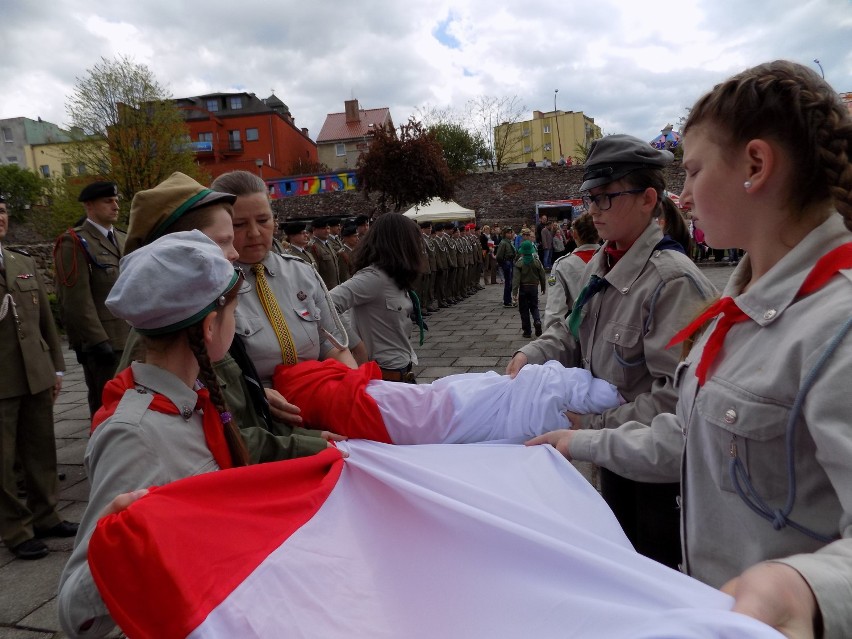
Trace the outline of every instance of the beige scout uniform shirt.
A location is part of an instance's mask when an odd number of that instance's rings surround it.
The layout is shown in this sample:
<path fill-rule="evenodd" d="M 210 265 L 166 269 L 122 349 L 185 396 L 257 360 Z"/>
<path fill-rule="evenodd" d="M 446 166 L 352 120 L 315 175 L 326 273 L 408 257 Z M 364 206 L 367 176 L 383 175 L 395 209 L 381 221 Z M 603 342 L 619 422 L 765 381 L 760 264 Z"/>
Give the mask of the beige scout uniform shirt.
<path fill-rule="evenodd" d="M 579 293 L 588 281 L 582 279 L 587 263 L 573 252 L 556 260 L 548 278 L 548 286 L 543 324 L 545 329 L 556 323 L 564 320 L 570 313 Z M 574 251 L 596 250 L 600 247 L 596 244 L 587 244 L 579 247 Z"/>
<path fill-rule="evenodd" d="M 827 545 L 786 526 L 776 531 L 770 522 L 753 513 L 736 493 L 729 470 L 734 454 L 741 460 L 759 496 L 773 509 L 783 509 L 788 497 L 787 424 L 796 395 L 825 349 L 852 314 L 852 270 L 839 273 L 823 288 L 802 299 L 793 297 L 820 255 L 852 239 L 838 213 L 812 232 L 745 293 L 740 292 L 750 277 L 750 263 L 747 255 L 735 271 L 723 295 L 732 296 L 752 320 L 733 325 L 703 387 L 699 389 L 695 369 L 715 323 L 707 328 L 677 373 L 679 395 L 676 415 L 660 414 L 649 427 L 631 422 L 615 430 L 577 432 L 570 451 L 573 458 L 592 461 L 639 481 L 675 481 L 682 476 L 683 495 L 682 522 L 684 571 L 716 588 L 754 564 L 767 559 L 780 558 L 803 574 L 818 600 L 824 621 L 826 639 L 852 637 L 852 397 L 852 334 L 847 334 L 810 389 L 794 429 L 796 500 L 790 519 L 823 535 L 841 539 Z"/>
<path fill-rule="evenodd" d="M 680 348 L 665 349 L 677 331 L 689 323 L 716 293 L 715 289 L 688 257 L 677 251 L 654 249 L 663 234 L 655 222 L 651 222 L 644 232 L 615 266 L 607 272 L 605 251 L 599 251 L 587 266 L 582 279 L 588 282 L 592 274 L 605 278 L 609 285 L 586 304 L 579 332 L 579 342 L 573 338 L 564 322 L 554 324 L 538 339 L 520 349 L 532 364 L 556 359 L 566 366 L 580 366 L 615 385 L 627 403 L 598 415 L 583 416 L 583 426 L 587 428 L 616 427 L 627 421 L 635 420 L 648 424 L 657 414 L 674 410 L 676 395 L 673 385 L 674 373 L 680 357 Z"/>
<path fill-rule="evenodd" d="M 336 323 L 337 315 L 326 294 L 322 281 L 316 271 L 300 260 L 286 256 L 279 256 L 270 252 L 263 260 L 267 281 L 275 296 L 292 336 L 299 360 L 323 360 L 333 346 L 321 333 L 321 328 L 331 333 L 340 345 L 348 342 Z M 256 279 L 250 264 L 237 263 L 243 270 L 252 290 L 240 294 L 236 314 L 236 332 L 243 340 L 248 354 L 255 366 L 264 386 L 271 387 L 273 373 L 276 366 L 282 363 L 281 349 L 275 333 L 258 297 L 256 289 Z"/>
<path fill-rule="evenodd" d="M 205 442 L 201 416 L 194 411 L 198 395 L 174 375 L 155 366 L 134 362 L 131 369 L 138 388 L 126 392 L 113 415 L 96 429 L 87 446 L 84 463 L 91 486 L 88 504 L 75 541 L 75 547 L 60 579 L 58 601 L 59 617 L 65 632 L 73 636 L 104 636 L 114 625 L 93 580 L 87 559 L 88 543 L 104 508 L 119 494 L 153 486 L 159 486 L 187 477 L 220 469 Z M 152 392 L 163 394 L 181 410 L 188 409 L 189 418 L 147 410 L 152 398 Z M 77 630 L 85 621 L 95 619 L 93 626 L 85 633 Z"/>
<path fill-rule="evenodd" d="M 392 279 L 381 269 L 371 266 L 358 270 L 353 277 L 329 292 L 338 310 L 342 312 L 351 309 L 354 328 L 365 344 L 369 359 L 376 361 L 381 368 L 400 369 L 418 361 L 409 339 L 412 325 L 410 315 L 413 310 L 413 304 L 406 291 L 400 289 Z"/>

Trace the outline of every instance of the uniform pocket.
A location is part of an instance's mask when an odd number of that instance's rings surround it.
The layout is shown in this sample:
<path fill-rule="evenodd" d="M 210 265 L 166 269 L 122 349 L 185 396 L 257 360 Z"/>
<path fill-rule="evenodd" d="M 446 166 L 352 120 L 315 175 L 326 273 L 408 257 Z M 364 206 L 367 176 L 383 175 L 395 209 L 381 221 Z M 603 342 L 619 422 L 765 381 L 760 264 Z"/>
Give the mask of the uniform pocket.
<path fill-rule="evenodd" d="M 629 368 L 644 366 L 645 360 L 640 327 L 609 320 L 604 330 L 603 338 L 610 346 L 615 359 L 622 367 Z"/>
<path fill-rule="evenodd" d="M 760 396 L 717 379 L 710 379 L 696 397 L 696 409 L 704 421 L 717 427 L 713 451 L 706 451 L 715 457 L 714 472 L 718 472 L 718 484 L 723 491 L 736 492 L 731 477 L 731 465 L 734 460 L 739 460 L 757 494 L 766 501 L 786 497 L 788 484 L 786 443 L 785 434 L 791 406 Z"/>
<path fill-rule="evenodd" d="M 250 337 L 256 334 L 263 329 L 267 322 L 266 319 L 256 316 L 237 316 L 235 319 L 235 334 L 245 337 Z"/>
<path fill-rule="evenodd" d="M 31 292 L 39 290 L 38 283 L 36 277 L 20 278 L 21 277 L 14 279 L 16 287 L 19 291 L 26 292 Z"/>

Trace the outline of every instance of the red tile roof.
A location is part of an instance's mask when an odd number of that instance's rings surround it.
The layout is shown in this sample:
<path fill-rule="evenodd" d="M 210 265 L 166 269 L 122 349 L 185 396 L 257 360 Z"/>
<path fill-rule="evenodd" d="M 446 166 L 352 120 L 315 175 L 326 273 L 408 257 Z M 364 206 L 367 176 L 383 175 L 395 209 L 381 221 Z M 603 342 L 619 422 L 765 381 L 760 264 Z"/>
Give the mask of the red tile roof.
<path fill-rule="evenodd" d="M 372 133 L 374 127 L 391 122 L 389 108 L 379 108 L 375 109 L 359 109 L 360 121 L 356 122 L 347 122 L 345 112 L 328 114 L 319 134 L 316 140 L 317 144 L 343 140 L 361 138 Z"/>

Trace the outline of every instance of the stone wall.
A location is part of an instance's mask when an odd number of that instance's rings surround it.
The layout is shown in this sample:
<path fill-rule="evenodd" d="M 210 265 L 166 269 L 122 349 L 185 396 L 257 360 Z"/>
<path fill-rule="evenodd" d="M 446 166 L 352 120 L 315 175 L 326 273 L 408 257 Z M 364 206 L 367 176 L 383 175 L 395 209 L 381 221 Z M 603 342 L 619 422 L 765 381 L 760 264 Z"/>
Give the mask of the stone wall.
<path fill-rule="evenodd" d="M 22 248 L 35 260 L 39 273 L 42 277 L 42 280 L 45 284 L 49 293 L 55 292 L 54 278 L 53 257 L 52 255 L 53 243 L 43 243 L 22 245 L 9 242 L 8 248 Z"/>
<path fill-rule="evenodd" d="M 517 228 L 534 220 L 536 201 L 567 199 L 578 196 L 584 170 L 582 166 L 563 167 L 553 166 L 474 174 L 461 178 L 456 185 L 454 199 L 461 206 L 475 210 L 478 224 L 509 224 Z M 288 198 L 275 201 L 273 205 L 280 219 L 307 219 L 324 215 L 342 215 L 373 214 L 377 209 L 377 196 L 366 199 L 362 193 L 347 191 Z M 683 184 L 684 173 L 678 162 L 665 171 L 668 188 L 675 193 L 680 193 Z"/>

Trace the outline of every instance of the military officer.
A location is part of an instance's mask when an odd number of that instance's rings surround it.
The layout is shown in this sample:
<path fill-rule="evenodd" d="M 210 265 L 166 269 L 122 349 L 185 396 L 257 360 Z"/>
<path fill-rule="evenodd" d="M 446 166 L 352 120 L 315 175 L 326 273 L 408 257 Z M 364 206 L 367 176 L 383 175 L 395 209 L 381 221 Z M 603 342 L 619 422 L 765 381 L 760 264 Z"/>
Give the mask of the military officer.
<path fill-rule="evenodd" d="M 436 246 L 431 234 L 432 227 L 432 223 L 427 221 L 419 224 L 421 231 L 422 240 L 426 251 L 426 256 L 428 267 L 428 273 L 424 276 L 423 297 L 423 306 L 429 313 L 433 313 L 439 310 L 435 294 L 436 281 L 438 268 L 437 263 Z"/>
<path fill-rule="evenodd" d="M 448 250 L 443 238 L 443 232 L 444 224 L 439 222 L 432 225 L 432 231 L 435 251 L 437 271 L 435 281 L 435 296 L 439 308 L 448 308 L 451 304 L 449 300 L 448 288 L 449 266 Z"/>
<path fill-rule="evenodd" d="M 342 239 L 342 248 L 337 252 L 338 266 L 341 282 L 348 280 L 354 273 L 353 252 L 360 240 L 354 223 L 350 223 L 343 226 L 341 233 Z"/>
<path fill-rule="evenodd" d="M 0 195 L 0 360 L 3 364 L 0 368 L 0 484 L 0 536 L 13 554 L 20 559 L 40 559 L 50 552 L 40 538 L 75 536 L 78 524 L 61 520 L 57 512 L 58 484 L 53 413 L 53 403 L 60 390 L 65 366 L 60 342 L 48 301 L 46 290 L 37 272 L 35 261 L 25 253 L 13 251 L 1 245 L 7 234 L 9 220 L 5 202 Z M 17 458 L 26 484 L 26 504 L 18 498 L 14 466 Z"/>
<path fill-rule="evenodd" d="M 297 258 L 309 264 L 315 268 L 317 265 L 312 253 L 307 248 L 308 242 L 307 223 L 303 221 L 289 221 L 284 223 L 282 227 L 286 237 L 288 245 L 283 248 L 282 255 L 289 255 Z"/>
<path fill-rule="evenodd" d="M 328 241 L 336 254 L 343 247 L 343 244 L 341 234 L 341 219 L 335 216 L 328 218 L 329 230 Z M 340 276 L 343 282 L 342 272 Z"/>
<path fill-rule="evenodd" d="M 86 186 L 78 197 L 87 214 L 84 222 L 60 235 L 54 247 L 54 257 L 56 273 L 56 289 L 62 318 L 70 344 L 83 368 L 88 391 L 88 403 L 92 416 L 101 405 L 101 397 L 104 385 L 113 377 L 129 332 L 129 327 L 126 322 L 114 316 L 105 306 L 105 301 L 119 274 L 119 261 L 124 252 L 125 233 L 114 226 L 119 212 L 117 184 L 111 182 L 97 181 Z"/>
<path fill-rule="evenodd" d="M 312 221 L 312 237 L 308 247 L 316 262 L 316 268 L 329 291 L 340 283 L 336 252 L 329 240 L 330 226 L 327 218 L 318 218 Z"/>

